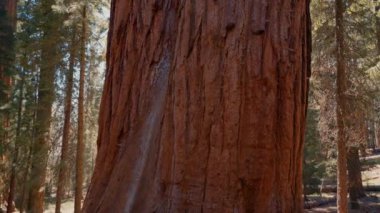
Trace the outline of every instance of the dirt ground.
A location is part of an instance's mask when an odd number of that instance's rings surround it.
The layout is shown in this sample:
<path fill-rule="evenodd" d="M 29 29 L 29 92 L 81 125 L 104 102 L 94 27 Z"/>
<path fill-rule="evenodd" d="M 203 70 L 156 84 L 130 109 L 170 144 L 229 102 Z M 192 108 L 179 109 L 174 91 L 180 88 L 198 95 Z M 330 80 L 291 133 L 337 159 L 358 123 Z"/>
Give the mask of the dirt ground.
<path fill-rule="evenodd" d="M 359 200 L 360 208 L 359 210 L 354 210 L 350 209 L 349 212 L 354 213 L 380 213 L 380 192 L 366 192 L 367 196 Z M 326 202 L 326 204 L 316 208 L 309 209 L 305 209 L 305 212 L 325 213 L 326 212 L 337 212 L 336 205 L 335 194 L 325 194 L 318 198 L 315 197 L 312 199 Z M 363 184 L 365 186 L 380 186 L 380 165 L 375 162 L 376 164 L 371 165 L 367 170 L 362 172 Z M 367 158 L 367 160 L 374 161 L 380 161 L 380 154 L 375 156 L 371 156 Z"/>
<path fill-rule="evenodd" d="M 367 192 L 367 197 L 359 200 L 359 203 L 362 209 L 356 210 L 350 210 L 349 213 L 380 213 L 380 192 Z M 330 213 L 337 212 L 336 207 L 336 201 L 334 200 L 335 194 L 323 194 L 321 198 L 319 195 L 311 196 L 312 200 L 315 200 L 327 202 L 328 203 L 324 205 L 316 208 L 309 209 L 305 209 L 305 213 Z M 380 165 L 373 165 L 369 170 L 363 171 L 362 175 L 363 181 L 363 185 L 376 185 L 380 186 Z M 62 207 L 62 213 L 73 213 L 74 203 L 72 199 L 63 202 Z M 50 204 L 45 212 L 48 213 L 54 213 L 55 204 Z M 380 162 L 380 155 L 378 159 Z"/>

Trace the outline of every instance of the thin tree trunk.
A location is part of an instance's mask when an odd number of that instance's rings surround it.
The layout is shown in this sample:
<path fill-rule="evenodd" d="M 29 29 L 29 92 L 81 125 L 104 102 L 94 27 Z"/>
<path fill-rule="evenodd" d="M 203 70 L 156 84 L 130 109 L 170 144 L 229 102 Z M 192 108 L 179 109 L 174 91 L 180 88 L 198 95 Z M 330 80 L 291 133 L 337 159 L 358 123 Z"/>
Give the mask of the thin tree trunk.
<path fill-rule="evenodd" d="M 50 69 L 42 68 L 40 72 L 40 83 L 38 92 L 39 96 L 38 101 L 36 133 L 37 134 L 33 149 L 32 160 L 31 175 L 28 207 L 28 211 L 39 213 L 43 212 L 44 203 L 45 183 L 47 164 L 49 144 L 49 140 L 50 136 L 49 133 L 51 113 L 54 94 L 53 90 L 54 86 L 54 70 Z M 46 53 L 45 57 L 41 57 L 47 60 L 49 54 Z"/>
<path fill-rule="evenodd" d="M 71 123 L 72 100 L 73 86 L 74 69 L 76 54 L 76 50 L 75 45 L 76 41 L 75 36 L 76 38 L 76 29 L 72 34 L 70 52 L 70 56 L 69 69 L 66 78 L 66 89 L 65 100 L 64 119 L 63 134 L 62 138 L 61 157 L 59 169 L 59 173 L 57 185 L 56 206 L 55 212 L 60 213 L 61 203 L 63 197 L 65 192 L 65 186 L 69 168 L 68 167 L 69 147 L 69 143 Z"/>
<path fill-rule="evenodd" d="M 379 150 L 380 147 L 380 134 L 379 121 L 376 121 L 375 124 L 375 132 L 376 146 Z"/>
<path fill-rule="evenodd" d="M 343 19 L 344 9 L 343 0 L 336 0 L 336 5 L 335 9 L 336 17 L 336 36 L 337 48 L 336 52 L 337 66 L 337 108 L 336 106 L 337 114 L 338 138 L 337 145 L 338 149 L 337 174 L 338 179 L 337 180 L 338 184 L 337 193 L 337 205 L 339 213 L 345 213 L 348 211 L 347 188 L 347 151 L 346 145 L 347 135 L 345 127 L 346 116 L 346 99 L 345 95 L 347 84 L 346 74 L 344 36 L 345 31 L 344 24 L 344 17 Z"/>
<path fill-rule="evenodd" d="M 377 15 L 380 9 L 380 5 L 376 5 L 375 9 L 376 13 L 375 12 L 376 22 L 376 30 L 377 46 L 377 52 L 380 56 L 380 17 Z M 376 4 L 378 4 L 378 0 L 374 0 Z"/>
<path fill-rule="evenodd" d="M 369 149 L 370 147 L 372 149 L 372 153 L 376 152 L 375 151 L 376 146 L 375 135 L 375 126 L 374 122 L 370 119 L 368 121 L 367 119 L 368 129 L 368 135 Z"/>
<path fill-rule="evenodd" d="M 26 208 L 28 197 L 28 193 L 29 183 L 28 185 L 29 173 L 31 164 L 32 154 L 32 145 L 29 149 L 29 152 L 26 163 L 28 165 L 26 165 L 23 177 L 23 187 L 21 197 L 20 206 L 20 210 L 19 208 L 20 213 L 23 213 L 24 211 L 25 206 Z M 34 141 L 33 139 L 30 141 Z"/>
<path fill-rule="evenodd" d="M 380 55 L 380 17 L 377 15 L 380 9 L 380 5 L 376 5 L 375 9 L 376 13 L 375 12 L 376 24 L 376 29 L 377 47 L 377 54 Z M 374 131 L 375 133 L 376 147 L 379 148 L 380 148 L 380 126 L 379 128 L 380 121 L 376 120 L 378 121 L 374 121 L 375 123 Z M 375 3 L 378 4 L 377 0 L 375 0 Z"/>
<path fill-rule="evenodd" d="M 31 175 L 28 207 L 27 211 L 35 213 L 42 213 L 44 208 L 45 183 L 47 168 L 48 152 L 50 144 L 50 136 L 49 131 L 51 122 L 52 106 L 54 99 L 54 87 L 55 67 L 57 63 L 56 53 L 57 49 L 57 35 L 58 33 L 56 23 L 53 26 L 52 23 L 45 22 L 41 24 L 41 29 L 44 35 L 41 41 L 41 60 L 39 76 L 38 98 L 38 102 L 36 120 L 36 139 L 34 143 L 33 148 L 31 171 Z M 52 9 L 52 5 L 56 2 L 53 0 L 40 1 L 40 7 L 41 13 L 49 17 L 56 18 Z"/>
<path fill-rule="evenodd" d="M 83 181 L 84 147 L 85 149 L 84 140 L 84 91 L 85 73 L 86 59 L 85 61 L 86 39 L 86 21 L 87 23 L 86 16 L 86 6 L 84 6 L 82 14 L 82 28 L 81 41 L 80 64 L 80 74 L 79 87 L 78 110 L 78 134 L 76 164 L 76 179 L 75 196 L 74 213 L 81 213 L 81 204 L 83 197 Z"/>
<path fill-rule="evenodd" d="M 241 0 L 229 1 L 176 1 L 172 0 L 152 1 L 119 1 L 113 0 L 108 41 L 107 70 L 99 120 L 98 152 L 94 174 L 84 205 L 83 212 L 285 212 L 303 212 L 302 171 L 303 145 L 307 104 L 308 79 L 310 68 L 310 37 L 308 1 L 245 1 Z"/>
<path fill-rule="evenodd" d="M 12 79 L 9 70 L 13 70 L 14 62 L 14 34 L 16 27 L 16 16 L 17 0 L 1 0 L 0 5 L 0 10 L 2 22 L 2 26 L 0 26 L 0 43 L 2 51 L 0 53 L 0 61 L 1 59 L 0 68 L 0 107 L 4 105 L 8 105 L 10 101 L 10 92 L 12 85 Z M 4 154 L 5 152 L 3 148 L 10 144 L 10 139 L 9 135 L 10 127 L 10 111 L 7 111 L 0 115 L 0 124 L 1 122 L 0 130 L 0 168 L 7 164 L 12 163 L 6 158 Z M 1 175 L 0 178 L 0 194 L 3 189 L 3 184 L 5 187 L 5 176 Z M 8 191 L 8 201 L 13 192 L 14 191 Z M 0 196 L 0 203 L 2 203 L 2 196 Z M 10 207 L 8 202 L 7 211 Z M 11 179 L 9 185 L 13 184 Z"/>
<path fill-rule="evenodd" d="M 2 60 L 6 60 L 5 64 L 0 64 L 0 85 L 2 84 L 7 87 L 5 92 L 0 90 L 0 104 L 6 104 L 9 100 L 10 94 L 9 90 L 12 85 L 12 80 L 10 75 L 5 72 L 5 70 L 13 66 L 13 62 L 14 56 L 12 51 L 14 47 L 13 44 L 13 35 L 15 31 L 16 27 L 17 14 L 16 13 L 17 4 L 17 0 L 3 0 L 0 3 L 0 12 L 5 12 L 5 18 L 7 22 L 4 26 L 1 26 L 0 33 L 1 35 L 0 39 L 3 39 L 12 44 L 13 45 L 6 47 L 1 47 L 8 51 L 1 52 L 0 55 Z M 8 113 L 5 113 L 2 122 L 2 128 L 4 128 L 4 134 L 0 136 L 0 146 L 6 144 L 9 138 L 8 133 L 10 125 L 10 122 Z"/>
<path fill-rule="evenodd" d="M 17 174 L 16 170 L 18 162 L 19 150 L 19 146 L 21 127 L 22 111 L 24 88 L 24 83 L 25 79 L 23 74 L 20 75 L 22 75 L 20 84 L 19 95 L 20 95 L 18 105 L 17 117 L 16 138 L 14 146 L 14 152 L 13 159 L 11 167 L 10 184 L 9 190 L 8 199 L 7 213 L 9 213 L 14 212 L 14 208 L 13 203 L 15 197 L 16 183 L 16 176 Z"/>
<path fill-rule="evenodd" d="M 359 148 L 357 147 L 349 147 L 347 158 L 348 176 L 349 181 L 349 185 L 350 205 L 352 209 L 359 209 L 359 206 L 358 199 L 365 196 L 364 188 L 363 187 L 362 182 L 361 169 L 361 165 L 359 155 Z"/>
<path fill-rule="evenodd" d="M 23 189 L 21 197 L 20 208 L 20 213 L 24 213 L 24 208 L 28 209 L 29 195 L 29 193 L 31 185 L 29 180 L 30 172 L 32 165 L 33 149 L 36 139 L 36 134 L 37 136 L 36 129 L 37 111 L 37 109 L 33 109 L 33 118 L 31 123 L 29 127 L 30 128 L 32 129 L 32 133 L 31 140 L 29 146 L 29 151 L 26 163 L 26 167 L 23 180 Z M 39 80 L 38 79 L 35 85 L 33 95 L 34 93 L 34 104 L 37 105 L 38 101 L 38 84 Z"/>

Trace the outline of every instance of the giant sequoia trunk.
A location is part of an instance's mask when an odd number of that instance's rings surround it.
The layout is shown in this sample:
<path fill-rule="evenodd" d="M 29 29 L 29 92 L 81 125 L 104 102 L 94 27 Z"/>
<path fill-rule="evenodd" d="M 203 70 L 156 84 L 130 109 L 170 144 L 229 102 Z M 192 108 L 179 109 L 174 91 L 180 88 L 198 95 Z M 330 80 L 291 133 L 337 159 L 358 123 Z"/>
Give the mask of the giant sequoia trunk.
<path fill-rule="evenodd" d="M 107 60 L 108 64 L 99 122 L 98 154 L 94 174 L 84 205 L 84 212 L 301 212 L 303 208 L 302 195 L 302 158 L 308 84 L 310 49 L 308 3 L 302 0 L 213 1 L 182 1 L 166 0 L 131 1 L 113 0 L 112 5 Z"/>

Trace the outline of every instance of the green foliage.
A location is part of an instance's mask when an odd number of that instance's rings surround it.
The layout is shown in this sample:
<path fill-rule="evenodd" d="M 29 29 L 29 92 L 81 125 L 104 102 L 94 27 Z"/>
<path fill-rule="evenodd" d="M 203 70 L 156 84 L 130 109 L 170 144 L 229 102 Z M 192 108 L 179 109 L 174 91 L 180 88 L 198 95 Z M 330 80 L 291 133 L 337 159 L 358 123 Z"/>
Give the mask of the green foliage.
<path fill-rule="evenodd" d="M 314 109 L 309 109 L 308 108 L 306 137 L 304 149 L 303 179 L 304 185 L 304 189 L 306 193 L 313 193 L 318 192 L 321 182 L 322 178 L 326 176 L 326 163 L 324 158 L 322 155 L 322 150 L 320 138 L 317 127 L 318 123 L 318 111 Z"/>

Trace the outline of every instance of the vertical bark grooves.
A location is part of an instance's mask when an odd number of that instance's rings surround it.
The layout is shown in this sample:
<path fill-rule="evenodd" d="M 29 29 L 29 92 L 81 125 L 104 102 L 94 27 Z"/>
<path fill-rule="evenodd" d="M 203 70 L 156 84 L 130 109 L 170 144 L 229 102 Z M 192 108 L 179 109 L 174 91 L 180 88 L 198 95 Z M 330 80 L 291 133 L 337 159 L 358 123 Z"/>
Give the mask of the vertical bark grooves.
<path fill-rule="evenodd" d="M 79 86 L 78 109 L 78 135 L 76 157 L 76 177 L 75 190 L 75 194 L 74 213 L 80 213 L 81 211 L 83 192 L 83 174 L 84 166 L 83 168 L 84 160 L 84 151 L 85 147 L 84 140 L 84 90 L 86 62 L 86 47 L 87 23 L 86 12 L 86 4 L 83 8 L 82 17 L 82 30 L 81 35 L 80 66 L 80 75 Z"/>
<path fill-rule="evenodd" d="M 61 156 L 59 169 L 59 173 L 57 185 L 56 200 L 56 207 L 55 212 L 60 213 L 61 203 L 65 191 L 64 191 L 68 173 L 68 157 L 70 132 L 71 122 L 72 101 L 73 85 L 74 69 L 76 54 L 76 49 L 75 45 L 76 41 L 76 30 L 74 29 L 71 39 L 70 56 L 69 68 L 66 77 L 66 84 L 64 114 L 64 122 L 62 139 Z"/>
<path fill-rule="evenodd" d="M 84 205 L 84 212 L 238 212 L 302 212 L 302 156 L 310 58 L 310 42 L 308 8 L 308 1 L 219 1 L 172 1 L 168 0 L 134 1 L 114 1 L 112 5 L 107 60 L 107 71 L 99 121 L 98 154 L 94 174 Z M 261 17 L 252 13 L 260 10 Z"/>
<path fill-rule="evenodd" d="M 347 134 L 345 129 L 345 125 L 347 118 L 347 109 L 346 111 L 347 103 L 345 94 L 347 87 L 345 56 L 345 41 L 344 35 L 345 31 L 343 14 L 345 9 L 342 0 L 336 0 L 335 10 L 336 20 L 336 36 L 337 48 L 336 52 L 337 68 L 337 96 L 336 94 L 337 102 L 336 112 L 337 116 L 338 135 L 337 144 L 338 149 L 337 172 L 338 181 L 337 192 L 337 205 L 339 213 L 343 213 L 347 212 L 348 205 L 347 196 L 347 153 L 346 146 Z"/>

